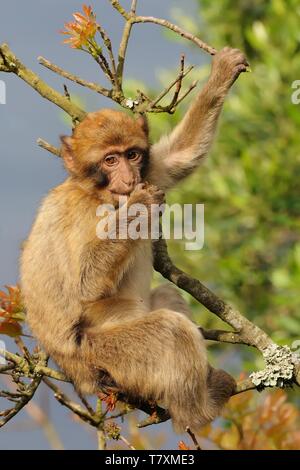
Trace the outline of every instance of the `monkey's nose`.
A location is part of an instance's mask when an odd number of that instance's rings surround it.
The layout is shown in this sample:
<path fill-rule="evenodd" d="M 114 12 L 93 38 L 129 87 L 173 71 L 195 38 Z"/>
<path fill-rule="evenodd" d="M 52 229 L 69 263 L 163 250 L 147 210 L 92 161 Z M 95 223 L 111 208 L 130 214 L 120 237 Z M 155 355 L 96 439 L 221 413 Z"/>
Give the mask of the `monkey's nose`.
<path fill-rule="evenodd" d="M 125 188 L 132 189 L 134 185 L 134 180 L 129 180 L 131 181 L 123 181 L 123 184 L 127 187 Z"/>

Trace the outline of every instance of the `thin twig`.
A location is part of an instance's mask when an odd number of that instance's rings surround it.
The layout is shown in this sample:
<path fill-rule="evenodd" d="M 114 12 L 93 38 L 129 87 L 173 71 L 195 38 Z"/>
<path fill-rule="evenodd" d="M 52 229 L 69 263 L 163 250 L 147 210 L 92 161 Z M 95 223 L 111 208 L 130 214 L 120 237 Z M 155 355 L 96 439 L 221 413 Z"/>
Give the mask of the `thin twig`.
<path fill-rule="evenodd" d="M 185 58 L 184 54 L 181 55 L 180 66 L 180 71 L 176 85 L 174 95 L 172 100 L 170 104 L 169 105 L 170 108 L 172 108 L 176 105 L 179 95 L 182 85 L 182 81 L 184 77 L 185 62 Z"/>
<path fill-rule="evenodd" d="M 188 433 L 192 440 L 196 450 L 202 450 L 197 440 L 195 435 L 188 426 L 186 429 L 187 434 Z"/>
<path fill-rule="evenodd" d="M 99 427 L 99 421 L 95 417 L 95 415 L 93 415 L 87 411 L 78 404 L 74 402 L 56 385 L 50 380 L 44 377 L 43 382 L 54 392 L 54 396 L 59 403 L 65 406 L 69 409 L 75 414 L 77 415 L 84 421 L 95 427 Z"/>
<path fill-rule="evenodd" d="M 92 55 L 94 59 L 98 64 L 106 77 L 114 86 L 115 78 L 113 75 L 109 65 L 105 57 L 102 52 L 98 51 L 97 54 L 92 54 Z"/>
<path fill-rule="evenodd" d="M 131 10 L 129 14 L 120 4 L 117 0 L 109 0 L 112 5 L 126 20 L 122 36 L 120 43 L 118 54 L 117 79 L 119 86 L 120 90 L 122 90 L 123 75 L 126 53 L 131 32 L 134 21 L 136 17 L 135 13 L 137 1 L 132 0 Z"/>
<path fill-rule="evenodd" d="M 120 440 L 125 443 L 127 447 L 128 447 L 132 450 L 136 450 L 136 448 L 131 444 L 130 443 L 123 435 L 121 435 L 119 436 L 119 440 Z"/>
<path fill-rule="evenodd" d="M 86 408 L 89 412 L 90 414 L 94 414 L 95 412 L 90 404 L 83 395 L 79 392 L 77 392 L 78 395 L 81 401 Z"/>
<path fill-rule="evenodd" d="M 37 140 L 37 144 L 42 148 L 59 157 L 61 157 L 61 153 L 60 149 L 57 148 L 50 144 L 46 141 L 40 138 L 38 139 Z"/>
<path fill-rule="evenodd" d="M 14 408 L 5 411 L 3 417 L 0 422 L 0 428 L 4 426 L 7 422 L 11 420 L 14 416 L 20 412 L 23 407 L 32 399 L 36 391 L 39 386 L 41 381 L 41 377 L 40 377 L 33 379 L 30 385 L 28 385 L 26 389 L 26 393 L 22 394 L 22 395 Z"/>
<path fill-rule="evenodd" d="M 67 86 L 65 83 L 63 86 L 64 90 L 64 94 L 67 98 L 70 102 L 71 101 L 71 97 Z"/>
<path fill-rule="evenodd" d="M 113 85 L 114 83 L 117 87 L 118 90 L 117 72 L 115 60 L 113 52 L 112 45 L 111 41 L 107 33 L 104 28 L 100 25 L 98 25 L 98 30 L 106 47 L 110 60 L 111 66 L 111 70 L 113 81 Z"/>
<path fill-rule="evenodd" d="M 38 62 L 45 67 L 57 74 L 84 87 L 88 88 L 104 96 L 109 97 L 111 96 L 111 91 L 95 83 L 86 81 L 75 75 L 66 71 L 60 67 L 52 63 L 48 60 L 41 56 L 38 57 Z"/>
<path fill-rule="evenodd" d="M 175 111 L 175 107 L 177 108 L 180 103 L 191 93 L 191 91 L 195 89 L 198 84 L 198 80 L 195 80 L 189 87 L 186 91 L 186 92 L 182 94 L 182 95 L 177 101 L 174 106 L 173 105 L 172 111 Z"/>
<path fill-rule="evenodd" d="M 126 20 L 130 19 L 130 14 L 126 12 L 126 10 L 120 5 L 119 1 L 115 0 L 109 0 L 112 5 Z"/>
<path fill-rule="evenodd" d="M 132 2 L 130 10 L 132 14 L 135 14 L 136 13 L 137 3 L 138 0 L 132 0 Z"/>
<path fill-rule="evenodd" d="M 169 92 L 172 88 L 180 82 L 182 83 L 182 79 L 188 75 L 194 67 L 192 66 L 190 66 L 186 71 L 179 74 L 180 75 L 176 77 L 176 79 L 172 81 L 170 85 L 163 90 L 150 104 L 147 110 L 155 107 Z"/>
<path fill-rule="evenodd" d="M 194 35 L 186 31 L 180 27 L 164 19 L 154 17 L 150 16 L 135 16 L 130 20 L 134 23 L 153 23 L 164 27 L 178 34 L 182 37 L 192 42 L 202 49 L 207 52 L 211 55 L 215 55 L 217 51 L 216 49 L 210 46 L 200 39 Z"/>
<path fill-rule="evenodd" d="M 113 420 L 124 416 L 133 411 L 134 411 L 134 408 L 130 409 L 126 409 L 120 412 L 115 414 L 115 415 L 106 416 L 105 419 L 105 421 L 109 420 Z"/>
<path fill-rule="evenodd" d="M 42 376 L 36 376 L 30 383 L 23 386 L 20 382 L 19 392 L 20 396 L 14 408 L 7 410 L 6 409 L 4 413 L 0 413 L 3 417 L 0 423 L 0 427 L 2 427 L 17 414 L 18 414 L 25 405 L 32 399 L 42 380 Z M 38 363 L 42 366 L 46 366 L 47 362 L 46 354 L 40 353 L 39 359 Z M 20 366 L 21 362 L 14 358 L 14 362 Z M 11 360 L 13 360 L 13 354 L 7 352 L 8 356 L 11 356 Z M 22 364 L 26 363 L 25 359 L 20 358 L 22 362 Z M 0 354 L 4 355 L 1 351 Z"/>
<path fill-rule="evenodd" d="M 31 357 L 29 351 L 25 345 L 23 341 L 20 336 L 18 336 L 15 338 L 15 342 L 19 349 L 21 353 L 22 353 L 26 360 L 30 361 Z"/>

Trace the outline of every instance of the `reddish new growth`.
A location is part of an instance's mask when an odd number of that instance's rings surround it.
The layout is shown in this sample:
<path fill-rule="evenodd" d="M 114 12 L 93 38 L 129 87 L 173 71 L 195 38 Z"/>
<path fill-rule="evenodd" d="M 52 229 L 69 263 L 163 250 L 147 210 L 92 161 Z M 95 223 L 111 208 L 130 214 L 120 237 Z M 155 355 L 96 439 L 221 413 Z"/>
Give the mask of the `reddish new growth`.
<path fill-rule="evenodd" d="M 112 411 L 115 409 L 117 402 L 118 398 L 116 393 L 106 394 L 101 392 L 97 394 L 101 401 L 105 403 L 107 407 L 107 411 L 111 412 Z"/>
<path fill-rule="evenodd" d="M 78 12 L 74 13 L 73 16 L 75 18 L 75 22 L 70 22 L 65 24 L 66 31 L 61 31 L 62 34 L 70 37 L 66 39 L 63 42 L 70 45 L 71 48 L 77 49 L 81 49 L 85 46 L 89 46 L 94 39 L 97 32 L 98 26 L 96 20 L 96 16 L 93 12 L 91 6 L 83 5 L 83 14 Z"/>
<path fill-rule="evenodd" d="M 4 334 L 12 337 L 22 335 L 22 328 L 19 322 L 25 321 L 25 317 L 21 300 L 21 294 L 19 286 L 6 286 L 8 293 L 0 291 L 0 334 Z"/>

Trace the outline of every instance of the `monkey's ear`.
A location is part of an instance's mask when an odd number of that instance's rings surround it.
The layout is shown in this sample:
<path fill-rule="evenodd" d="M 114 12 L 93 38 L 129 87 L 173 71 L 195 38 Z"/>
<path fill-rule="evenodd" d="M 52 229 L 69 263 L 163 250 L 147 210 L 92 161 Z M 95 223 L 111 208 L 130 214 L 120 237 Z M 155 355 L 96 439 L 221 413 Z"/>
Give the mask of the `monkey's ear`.
<path fill-rule="evenodd" d="M 73 141 L 72 137 L 66 136 L 61 136 L 60 139 L 62 143 L 61 151 L 61 155 L 64 161 L 66 167 L 69 171 L 73 171 L 75 166 L 73 151 Z"/>
<path fill-rule="evenodd" d="M 146 114 L 140 114 L 138 118 L 137 119 L 137 123 L 139 124 L 146 135 L 148 138 L 149 133 L 149 129 L 148 120 L 146 116 Z"/>

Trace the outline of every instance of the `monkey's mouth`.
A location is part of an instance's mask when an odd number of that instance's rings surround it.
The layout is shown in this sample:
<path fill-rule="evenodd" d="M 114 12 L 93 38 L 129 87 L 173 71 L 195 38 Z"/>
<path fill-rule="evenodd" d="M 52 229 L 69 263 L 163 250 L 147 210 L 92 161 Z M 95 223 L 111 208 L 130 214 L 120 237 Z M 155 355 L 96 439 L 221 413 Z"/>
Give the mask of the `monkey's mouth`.
<path fill-rule="evenodd" d="M 132 191 L 124 192 L 119 192 L 111 191 L 111 194 L 116 197 L 121 196 L 130 196 L 130 195 Z"/>

